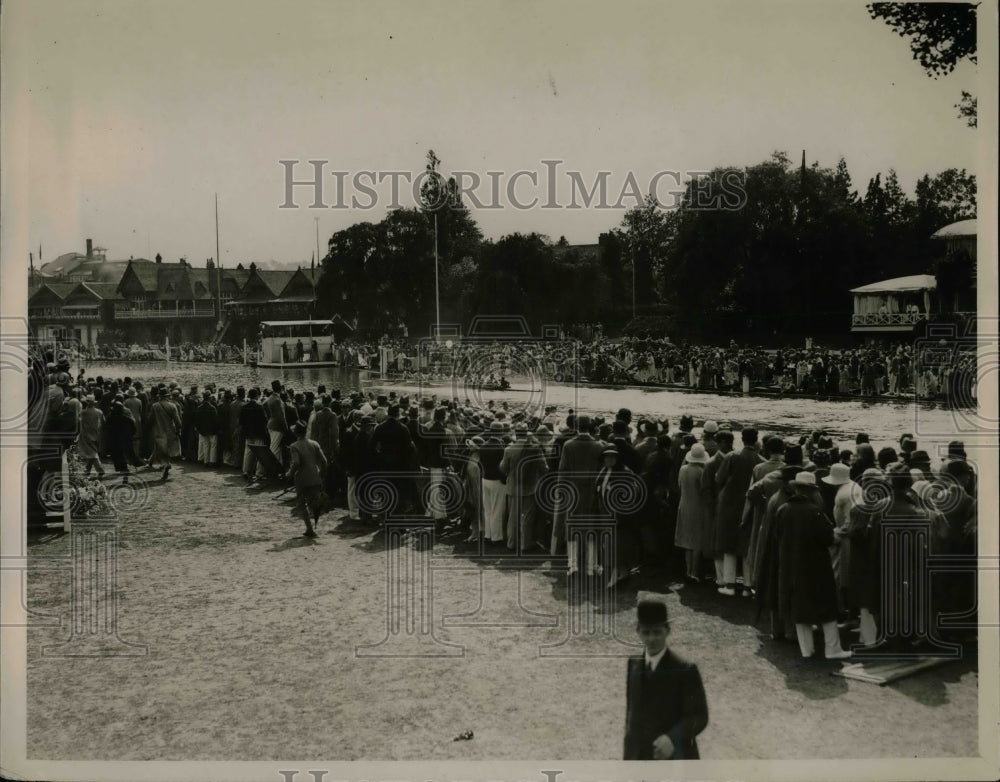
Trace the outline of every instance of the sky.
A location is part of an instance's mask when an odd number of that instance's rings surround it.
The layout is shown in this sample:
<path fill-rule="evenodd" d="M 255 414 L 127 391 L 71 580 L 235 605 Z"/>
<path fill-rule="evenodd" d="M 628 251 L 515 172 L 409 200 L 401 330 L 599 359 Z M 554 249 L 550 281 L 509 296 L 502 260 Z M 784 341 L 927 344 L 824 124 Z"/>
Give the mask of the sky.
<path fill-rule="evenodd" d="M 482 204 L 496 200 L 501 208 L 472 210 L 486 237 L 534 231 L 584 245 L 620 222 L 625 208 L 570 208 L 569 171 L 577 171 L 589 189 L 600 171 L 608 171 L 608 204 L 614 205 L 631 172 L 644 192 L 657 171 L 692 172 L 760 163 L 777 150 L 832 168 L 843 155 L 862 194 L 871 175 L 894 168 L 908 193 L 922 174 L 977 166 L 977 133 L 955 116 L 961 90 L 976 92 L 987 75 L 968 64 L 935 81 L 913 60 L 907 42 L 868 14 L 863 3 L 841 1 L 547 2 L 271 2 L 212 0 L 158 2 L 7 0 L 2 18 L 5 260 L 43 251 L 43 260 L 83 249 L 88 236 L 112 258 L 163 256 L 199 264 L 216 255 L 215 196 L 219 199 L 220 256 L 225 266 L 241 261 L 309 262 L 318 242 L 354 222 L 381 220 L 392 200 L 389 179 L 377 188 L 377 204 L 351 185 L 357 171 L 420 173 L 429 147 L 441 158 L 442 172 L 474 171 L 487 183 L 475 192 Z M 333 171 L 346 171 L 345 208 L 313 208 L 312 188 L 293 189 L 295 208 L 285 208 L 285 169 L 280 160 L 303 161 L 292 169 L 296 179 L 312 178 L 308 160 L 324 160 L 324 206 L 337 203 Z M 522 203 L 547 197 L 546 160 L 557 160 L 555 209 L 516 208 L 506 192 L 515 171 L 536 172 L 538 187 L 522 174 L 513 194 Z M 499 172 L 500 199 L 491 199 L 488 171 Z M 660 179 L 659 196 L 677 187 L 672 176 Z M 411 207 L 410 187 L 403 184 L 398 202 Z"/>

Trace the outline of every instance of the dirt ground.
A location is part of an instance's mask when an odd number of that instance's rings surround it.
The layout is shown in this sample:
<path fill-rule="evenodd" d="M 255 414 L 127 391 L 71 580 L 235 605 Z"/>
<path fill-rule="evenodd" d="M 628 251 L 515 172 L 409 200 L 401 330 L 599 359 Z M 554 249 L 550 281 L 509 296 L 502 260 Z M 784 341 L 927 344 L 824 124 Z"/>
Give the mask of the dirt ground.
<path fill-rule="evenodd" d="M 305 539 L 290 494 L 276 501 L 277 489 L 246 488 L 236 471 L 216 472 L 181 463 L 166 484 L 149 472 L 148 500 L 118 519 L 118 621 L 120 638 L 147 648 L 141 657 L 44 657 L 41 647 L 59 643 L 69 636 L 70 576 L 66 570 L 31 570 L 27 605 L 39 614 L 63 616 L 62 626 L 28 629 L 28 758 L 119 760 L 264 760 L 297 757 L 342 759 L 621 759 L 627 646 L 600 634 L 558 646 L 568 635 L 565 578 L 538 564 L 518 572 L 497 566 L 505 560 L 472 558 L 473 547 L 453 540 L 438 541 L 433 553 L 433 641 L 423 645 L 424 657 L 385 656 L 386 619 L 387 577 L 385 536 L 342 521 L 340 509 L 324 517 L 317 540 Z M 711 722 L 698 741 L 703 759 L 962 757 L 977 753 L 977 675 L 975 655 L 884 687 L 831 676 L 838 663 L 800 660 L 796 644 L 770 642 L 753 624 L 753 601 L 718 596 L 711 587 L 689 586 L 669 592 L 673 648 L 700 666 L 708 698 Z M 619 638 L 632 642 L 636 588 L 667 592 L 667 581 L 652 575 L 619 591 L 616 610 L 594 619 L 613 623 Z M 70 535 L 53 535 L 34 542 L 28 552 L 34 562 L 70 554 Z M 415 561 L 408 544 L 392 554 L 404 568 Z M 472 740 L 453 740 L 464 731 L 474 731 Z M 375 657 L 356 654 L 364 644 Z M 478 612 L 481 584 L 486 603 Z"/>

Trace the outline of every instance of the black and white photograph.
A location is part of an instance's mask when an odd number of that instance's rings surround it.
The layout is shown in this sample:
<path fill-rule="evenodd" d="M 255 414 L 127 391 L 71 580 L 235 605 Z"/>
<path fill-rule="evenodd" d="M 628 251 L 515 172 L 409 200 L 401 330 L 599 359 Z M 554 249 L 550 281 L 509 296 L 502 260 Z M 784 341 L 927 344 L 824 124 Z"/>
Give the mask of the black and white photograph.
<path fill-rule="evenodd" d="M 1000 776 L 997 220 L 998 3 L 751 0 L 584 2 L 561 0 L 328 0 L 8 0 L 0 5 L 0 375 L 0 549 L 0 776 L 22 780 L 260 780 L 267 782 L 698 780 L 993 780 Z"/>

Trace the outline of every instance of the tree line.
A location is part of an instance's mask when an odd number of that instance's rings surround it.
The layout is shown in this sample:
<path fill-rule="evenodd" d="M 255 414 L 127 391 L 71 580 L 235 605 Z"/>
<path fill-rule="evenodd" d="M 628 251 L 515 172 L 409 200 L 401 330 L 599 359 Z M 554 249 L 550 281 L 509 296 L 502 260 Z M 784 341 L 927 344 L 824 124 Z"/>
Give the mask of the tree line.
<path fill-rule="evenodd" d="M 976 178 L 964 170 L 951 169 L 919 178 L 912 198 L 905 193 L 894 171 L 872 177 L 862 195 L 855 189 L 843 158 L 831 170 L 816 163 L 795 166 L 785 152 L 775 152 L 768 160 L 747 168 L 720 167 L 688 182 L 678 207 L 666 210 L 652 198 L 625 213 L 620 225 L 598 237 L 597 246 L 574 247 L 537 233 L 517 233 L 485 240 L 453 181 L 430 177 L 421 206 L 394 210 L 379 222 L 360 222 L 330 236 L 317 291 L 318 311 L 357 319 L 361 330 L 387 334 L 405 326 L 414 337 L 426 335 L 435 319 L 435 241 L 437 251 L 442 323 L 468 324 L 475 315 L 520 315 L 536 330 L 546 324 L 603 323 L 608 331 L 659 332 L 695 338 L 715 338 L 746 334 L 765 341 L 784 336 L 843 334 L 853 307 L 848 289 L 886 278 L 923 273 L 941 273 L 942 282 L 955 288 L 976 279 L 970 258 L 945 258 L 943 244 L 929 239 L 943 225 L 976 216 Z M 436 172 L 440 161 L 431 151 L 427 170 Z M 712 199 L 713 192 L 730 194 L 726 199 Z"/>

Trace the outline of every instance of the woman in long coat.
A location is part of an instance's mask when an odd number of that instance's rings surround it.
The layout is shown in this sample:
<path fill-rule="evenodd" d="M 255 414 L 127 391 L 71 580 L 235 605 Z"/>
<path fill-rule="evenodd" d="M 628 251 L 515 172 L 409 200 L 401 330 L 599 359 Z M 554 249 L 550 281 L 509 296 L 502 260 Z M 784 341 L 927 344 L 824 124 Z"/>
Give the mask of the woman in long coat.
<path fill-rule="evenodd" d="M 715 436 L 718 449 L 710 458 L 705 467 L 702 477 L 704 495 L 707 502 L 705 524 L 703 529 L 701 554 L 714 562 L 716 583 L 720 585 L 724 583 L 723 570 L 723 554 L 717 547 L 717 510 L 718 490 L 715 479 L 717 471 L 726 455 L 732 451 L 733 439 L 732 431 L 719 431 Z"/>
<path fill-rule="evenodd" d="M 79 415 L 80 423 L 79 434 L 77 443 L 79 457 L 85 463 L 84 474 L 89 474 L 91 467 L 95 466 L 98 476 L 103 475 L 104 470 L 101 464 L 101 445 L 103 429 L 105 418 L 101 409 L 97 405 L 93 396 L 85 397 L 85 406 Z"/>
<path fill-rule="evenodd" d="M 759 535 L 760 560 L 757 569 L 757 600 L 758 604 L 757 621 L 765 610 L 769 613 L 771 640 L 784 640 L 789 634 L 791 622 L 787 616 L 782 616 L 779 595 L 779 542 L 781 538 L 778 526 L 778 511 L 795 493 L 791 483 L 800 470 L 802 466 L 790 465 L 781 469 L 781 485 L 767 500 Z"/>
<path fill-rule="evenodd" d="M 696 442 L 688 451 L 679 472 L 678 480 L 680 491 L 680 497 L 674 543 L 678 547 L 685 550 L 686 577 L 693 582 L 699 582 L 700 559 L 703 543 L 703 536 L 708 524 L 709 512 L 706 493 L 703 479 L 705 467 L 709 460 L 708 454 L 702 444 Z"/>
<path fill-rule="evenodd" d="M 814 654 L 813 625 L 820 625 L 823 629 L 826 659 L 844 659 L 852 654 L 841 647 L 837 624 L 838 607 L 836 588 L 829 551 L 833 541 L 833 523 L 822 511 L 814 474 L 801 471 L 791 483 L 796 493 L 777 511 L 779 563 L 778 582 L 779 612 L 794 621 L 802 656 L 808 658 Z"/>

